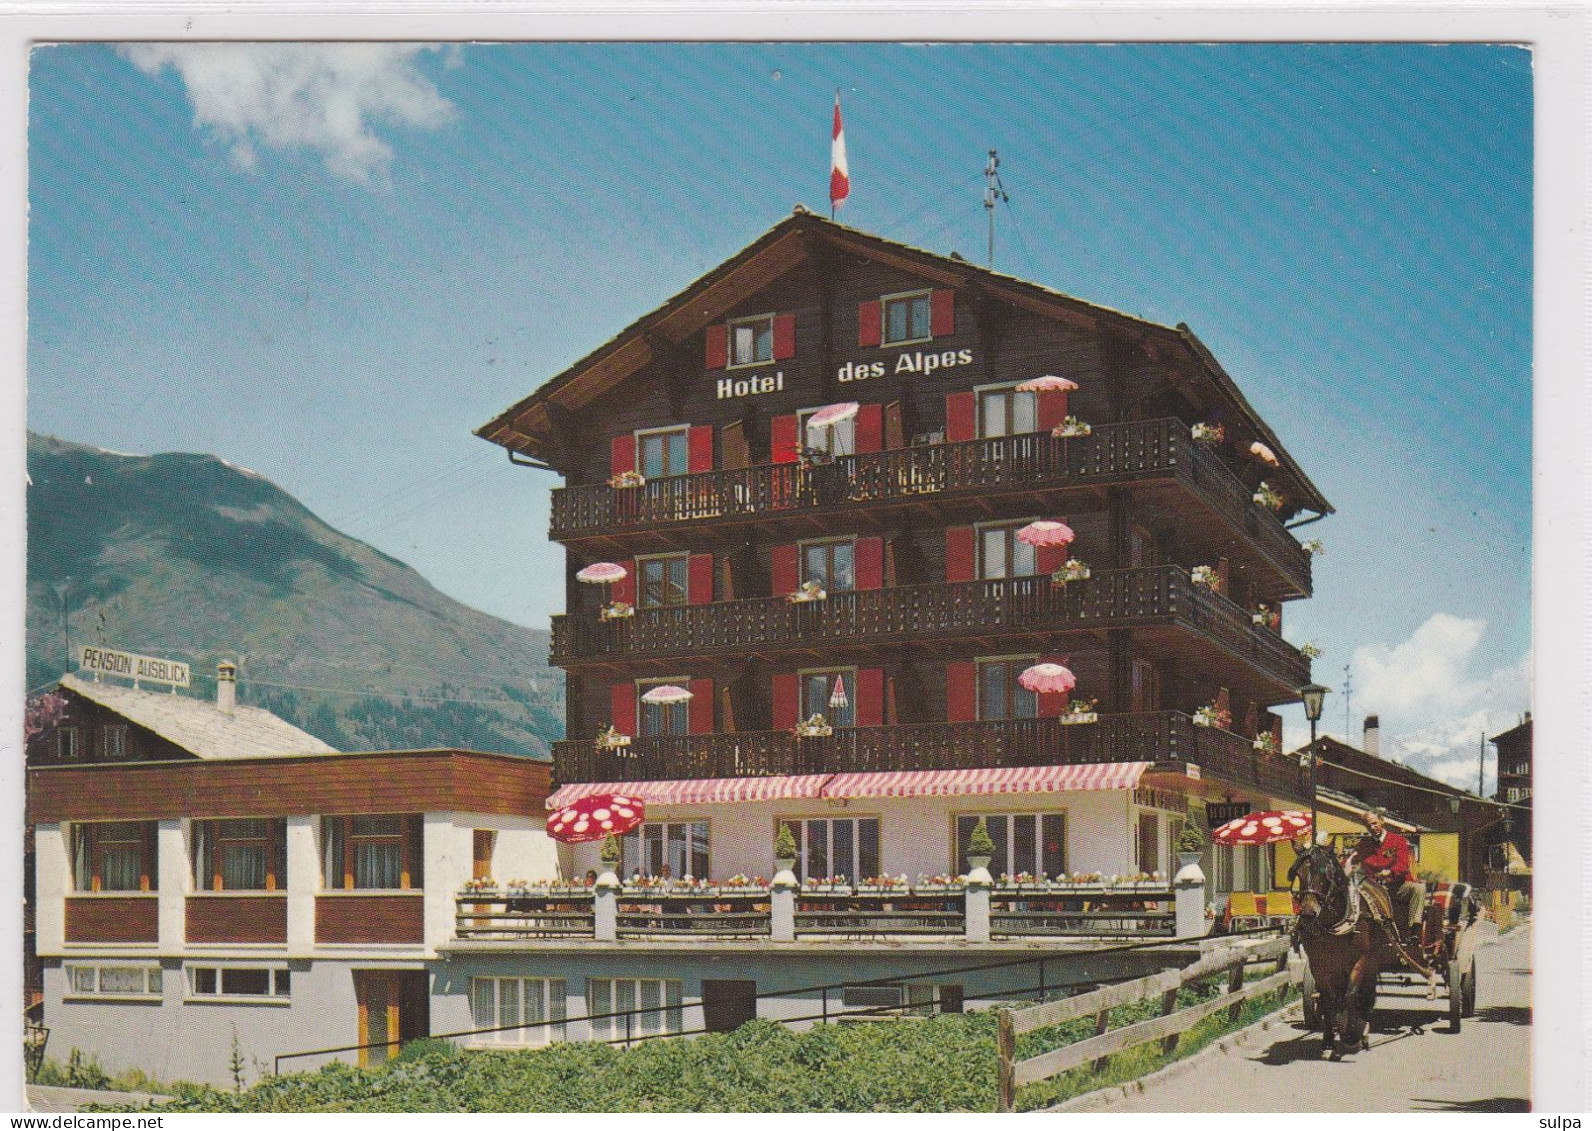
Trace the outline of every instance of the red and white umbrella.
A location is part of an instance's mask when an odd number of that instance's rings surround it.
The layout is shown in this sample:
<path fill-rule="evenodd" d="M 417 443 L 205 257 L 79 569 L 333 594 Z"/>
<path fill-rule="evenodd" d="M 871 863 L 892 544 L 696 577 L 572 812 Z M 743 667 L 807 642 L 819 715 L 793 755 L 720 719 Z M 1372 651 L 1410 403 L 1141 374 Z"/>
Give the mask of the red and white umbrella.
<path fill-rule="evenodd" d="M 826 406 L 816 411 L 806 420 L 806 429 L 816 430 L 843 422 L 856 416 L 861 408 L 858 402 L 844 402 Z"/>
<path fill-rule="evenodd" d="M 642 800 L 624 795 L 599 794 L 583 798 L 549 815 L 546 825 L 548 834 L 558 841 L 574 844 L 601 840 L 610 835 L 622 835 L 641 825 L 645 816 L 645 807 Z"/>
<path fill-rule="evenodd" d="M 1072 542 L 1075 537 L 1074 531 L 1063 522 L 1049 520 L 1038 520 L 1019 529 L 1016 534 L 1018 540 L 1033 546 L 1064 546 Z"/>
<path fill-rule="evenodd" d="M 1232 819 L 1212 831 L 1212 838 L 1215 843 L 1231 846 L 1272 844 L 1307 836 L 1312 832 L 1312 822 L 1310 814 L 1301 810 L 1281 810 L 1256 812 Z"/>
<path fill-rule="evenodd" d="M 598 562 L 587 566 L 577 572 L 576 579 L 584 583 L 601 584 L 609 584 L 627 577 L 629 572 L 622 566 L 615 563 L 605 562 Z"/>
<path fill-rule="evenodd" d="M 839 709 L 847 707 L 849 703 L 845 686 L 842 675 L 837 675 L 833 688 L 828 700 L 828 706 L 832 709 Z"/>
<path fill-rule="evenodd" d="M 1249 448 L 1249 453 L 1262 462 L 1273 467 L 1279 466 L 1279 462 L 1274 452 L 1265 444 L 1259 441 L 1254 441 Z"/>
<path fill-rule="evenodd" d="M 1018 682 L 1023 688 L 1036 693 L 1067 693 L 1075 688 L 1077 681 L 1075 675 L 1067 668 L 1061 665 L 1047 662 L 1030 666 L 1019 675 Z"/>
<path fill-rule="evenodd" d="M 1024 381 L 1016 386 L 1016 392 L 1069 392 L 1078 390 L 1078 384 L 1070 379 L 1054 375 L 1046 375 Z"/>
<path fill-rule="evenodd" d="M 693 698 L 692 692 L 679 686 L 666 684 L 651 688 L 641 695 L 641 700 L 646 703 L 659 704 L 671 704 L 689 701 Z"/>

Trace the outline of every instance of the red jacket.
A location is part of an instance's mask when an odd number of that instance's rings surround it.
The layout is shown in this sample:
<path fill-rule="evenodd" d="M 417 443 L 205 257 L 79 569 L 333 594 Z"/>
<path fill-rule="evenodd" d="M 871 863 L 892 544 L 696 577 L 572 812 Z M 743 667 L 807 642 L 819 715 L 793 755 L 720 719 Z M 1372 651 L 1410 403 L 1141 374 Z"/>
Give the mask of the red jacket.
<path fill-rule="evenodd" d="M 1373 878 L 1384 879 L 1379 874 L 1384 871 L 1390 872 L 1389 882 L 1396 887 L 1409 879 L 1411 862 L 1410 848 L 1406 839 L 1399 834 L 1390 830 L 1385 833 L 1381 842 L 1374 852 L 1361 858 L 1361 865 L 1365 873 Z"/>

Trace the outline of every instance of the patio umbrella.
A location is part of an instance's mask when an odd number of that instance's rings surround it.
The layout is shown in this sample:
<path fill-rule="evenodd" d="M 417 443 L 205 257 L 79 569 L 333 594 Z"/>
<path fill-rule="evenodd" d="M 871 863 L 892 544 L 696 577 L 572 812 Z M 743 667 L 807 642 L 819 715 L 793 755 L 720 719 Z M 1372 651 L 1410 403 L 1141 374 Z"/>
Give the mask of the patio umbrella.
<path fill-rule="evenodd" d="M 1076 685 L 1076 678 L 1072 672 L 1062 665 L 1051 663 L 1041 663 L 1026 668 L 1018 677 L 1019 684 L 1027 690 L 1038 693 L 1064 693 L 1072 691 Z"/>
<path fill-rule="evenodd" d="M 1065 546 L 1074 540 L 1075 535 L 1072 529 L 1063 522 L 1049 520 L 1038 520 L 1027 525 L 1017 531 L 1016 536 L 1018 540 L 1035 547 L 1048 546 Z"/>
<path fill-rule="evenodd" d="M 1264 443 L 1257 441 L 1250 444 L 1249 453 L 1262 462 L 1273 467 L 1279 466 L 1279 462 L 1273 451 Z"/>
<path fill-rule="evenodd" d="M 1309 814 L 1301 810 L 1283 810 L 1252 813 L 1230 820 L 1212 831 L 1212 839 L 1215 843 L 1231 846 L 1273 844 L 1309 835 L 1312 829 L 1312 822 Z"/>
<path fill-rule="evenodd" d="M 671 704 L 689 701 L 693 698 L 693 694 L 688 690 L 679 686 L 666 684 L 654 687 L 641 695 L 642 702 L 657 704 Z"/>
<path fill-rule="evenodd" d="M 576 579 L 584 583 L 599 584 L 610 584 L 628 576 L 628 572 L 624 567 L 614 563 L 604 562 L 598 562 L 585 567 L 576 573 Z"/>
<path fill-rule="evenodd" d="M 549 815 L 546 824 L 548 834 L 556 840 L 572 844 L 601 840 L 610 835 L 622 835 L 640 825 L 644 821 L 645 807 L 642 800 L 623 795 L 598 794 L 583 798 Z"/>
<path fill-rule="evenodd" d="M 1046 375 L 1024 381 L 1016 386 L 1016 392 L 1067 392 L 1076 391 L 1079 387 L 1077 383 L 1069 379 L 1053 375 Z"/>
<path fill-rule="evenodd" d="M 828 706 L 832 709 L 839 709 L 847 707 L 849 703 L 842 675 L 837 675 L 832 692 L 828 700 Z"/>
<path fill-rule="evenodd" d="M 861 406 L 856 402 L 844 402 L 826 406 L 813 413 L 806 421 L 806 429 L 816 430 L 843 422 L 856 416 Z"/>

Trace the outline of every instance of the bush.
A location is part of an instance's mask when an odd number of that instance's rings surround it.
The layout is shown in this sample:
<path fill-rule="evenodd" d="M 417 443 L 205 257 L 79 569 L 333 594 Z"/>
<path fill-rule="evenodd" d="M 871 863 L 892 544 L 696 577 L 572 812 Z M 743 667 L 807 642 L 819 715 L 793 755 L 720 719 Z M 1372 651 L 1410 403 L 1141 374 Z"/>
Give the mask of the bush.
<path fill-rule="evenodd" d="M 1191 818 L 1184 823 L 1177 839 L 1176 850 L 1181 853 L 1198 853 L 1203 852 L 1207 839 L 1204 832 L 1196 821 Z"/>
<path fill-rule="evenodd" d="M 776 860 L 795 860 L 799 853 L 797 844 L 791 826 L 781 821 L 777 831 L 774 844 L 774 856 Z"/>
<path fill-rule="evenodd" d="M 996 852 L 996 846 L 988 830 L 985 818 L 980 816 L 968 838 L 967 851 L 968 856 L 994 856 Z"/>
<path fill-rule="evenodd" d="M 398 1061 L 412 1061 L 435 1057 L 445 1058 L 462 1055 L 462 1051 L 452 1042 L 444 1039 L 432 1037 L 424 1037 L 411 1040 L 403 1044 L 397 1057 Z"/>

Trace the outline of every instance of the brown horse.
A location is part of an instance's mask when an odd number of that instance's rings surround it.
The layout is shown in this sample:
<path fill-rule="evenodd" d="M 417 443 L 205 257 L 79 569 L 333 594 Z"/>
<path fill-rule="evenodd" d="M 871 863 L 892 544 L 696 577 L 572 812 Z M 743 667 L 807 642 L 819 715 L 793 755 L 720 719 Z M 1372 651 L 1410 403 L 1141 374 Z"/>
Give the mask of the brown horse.
<path fill-rule="evenodd" d="M 1378 974 L 1401 964 L 1397 951 L 1381 925 L 1365 912 L 1357 886 L 1343 862 L 1328 846 L 1315 845 L 1306 850 L 1290 867 L 1289 881 L 1297 883 L 1299 911 L 1296 945 L 1302 946 L 1318 998 L 1314 1010 L 1307 1000 L 1307 1019 L 1313 1012 L 1323 1033 L 1326 1053 L 1333 1059 L 1369 1046 L 1367 1035 L 1375 1004 Z"/>

